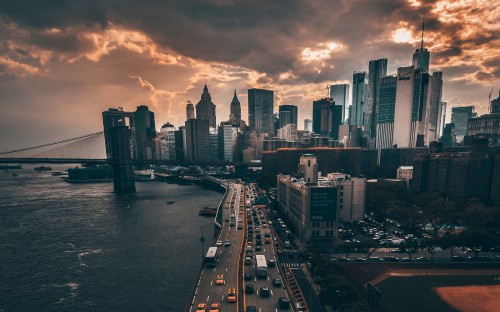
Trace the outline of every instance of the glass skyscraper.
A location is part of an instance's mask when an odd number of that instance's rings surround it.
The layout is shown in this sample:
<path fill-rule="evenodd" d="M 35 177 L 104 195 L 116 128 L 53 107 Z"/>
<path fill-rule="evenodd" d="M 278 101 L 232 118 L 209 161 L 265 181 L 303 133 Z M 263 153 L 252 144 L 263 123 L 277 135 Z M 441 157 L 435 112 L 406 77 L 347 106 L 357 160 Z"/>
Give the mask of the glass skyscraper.
<path fill-rule="evenodd" d="M 352 103 L 349 121 L 351 125 L 357 125 L 362 126 L 364 122 L 364 116 L 366 105 L 366 101 L 367 89 L 368 85 L 367 76 L 366 72 L 353 72 L 352 95 Z"/>
<path fill-rule="evenodd" d="M 368 83 L 367 102 L 365 114 L 364 125 L 364 129 L 369 139 L 376 137 L 376 131 L 377 115 L 379 100 L 378 98 L 379 94 L 380 79 L 387 75 L 387 59 L 380 59 L 376 60 L 369 61 Z"/>
<path fill-rule="evenodd" d="M 259 89 L 253 88 L 248 90 L 248 113 L 249 127 L 254 131 L 261 133 L 271 134 L 274 130 L 273 122 L 274 112 L 274 92 L 271 90 Z"/>
<path fill-rule="evenodd" d="M 338 84 L 336 85 L 331 85 L 330 88 L 330 96 L 333 100 L 335 103 L 335 105 L 339 105 L 342 106 L 342 114 L 341 119 L 343 123 L 345 120 L 345 111 L 348 104 L 349 89 L 349 85 L 347 84 Z"/>

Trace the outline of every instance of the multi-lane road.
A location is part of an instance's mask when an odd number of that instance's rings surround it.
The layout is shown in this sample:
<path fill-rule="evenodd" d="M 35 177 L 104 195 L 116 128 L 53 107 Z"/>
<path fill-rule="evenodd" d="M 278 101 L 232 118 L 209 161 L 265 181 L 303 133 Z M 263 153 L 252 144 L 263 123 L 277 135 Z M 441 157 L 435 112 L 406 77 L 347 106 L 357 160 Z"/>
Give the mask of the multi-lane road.
<path fill-rule="evenodd" d="M 279 264 L 274 266 L 268 266 L 266 278 L 258 278 L 256 274 L 256 255 L 264 255 L 267 263 L 270 259 L 277 260 L 277 254 L 275 246 L 276 235 L 269 225 L 265 209 L 258 209 L 253 206 L 248 207 L 247 201 L 251 201 L 254 197 L 255 191 L 252 187 L 238 184 L 231 184 L 223 205 L 223 225 L 217 240 L 221 242 L 223 246 L 218 246 L 219 259 L 215 267 L 203 267 L 192 298 L 186 310 L 192 312 L 197 311 L 198 304 L 205 304 L 208 312 L 212 304 L 220 304 L 220 311 L 230 311 L 243 312 L 253 305 L 258 312 L 280 311 L 278 301 L 280 297 L 289 299 L 279 268 Z M 236 289 L 236 302 L 228 302 L 228 293 L 230 289 Z M 216 283 L 220 276 L 223 275 L 224 283 Z M 248 285 L 253 285 L 253 293 L 247 291 Z M 267 292 L 262 289 L 269 288 L 269 296 L 261 296 Z M 259 234 L 261 242 L 259 251 L 257 245 Z M 279 279 L 281 285 L 273 283 L 273 279 Z M 251 264 L 245 262 L 246 257 L 251 257 Z M 266 236 L 269 236 L 268 240 L 266 244 Z"/>

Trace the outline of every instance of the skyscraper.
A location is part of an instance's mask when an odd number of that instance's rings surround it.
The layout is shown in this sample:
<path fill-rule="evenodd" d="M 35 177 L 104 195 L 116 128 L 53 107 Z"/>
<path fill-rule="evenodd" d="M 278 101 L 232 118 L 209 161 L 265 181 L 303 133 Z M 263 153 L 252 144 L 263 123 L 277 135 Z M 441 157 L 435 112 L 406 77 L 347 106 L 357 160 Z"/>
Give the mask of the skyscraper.
<path fill-rule="evenodd" d="M 467 133 L 468 123 L 470 118 L 476 117 L 476 113 L 474 113 L 474 106 L 464 106 L 462 107 L 453 107 L 452 110 L 451 121 L 454 125 L 454 132 L 455 138 L 457 143 L 461 143 L 464 137 Z"/>
<path fill-rule="evenodd" d="M 417 49 L 413 55 L 412 61 L 412 65 L 416 68 L 414 69 L 419 69 L 426 73 L 430 72 L 429 71 L 430 55 L 430 51 L 429 53 L 428 49 L 424 48 L 424 21 L 423 19 L 422 26 L 422 37 L 420 49 Z"/>
<path fill-rule="evenodd" d="M 297 126 L 298 109 L 297 106 L 293 105 L 283 105 L 279 106 L 279 127 L 277 128 L 281 128 L 284 126 L 288 124 L 294 124 Z"/>
<path fill-rule="evenodd" d="M 490 104 L 490 113 L 495 114 L 500 114 L 500 92 L 499 90 L 499 94 L 498 98 L 492 100 Z"/>
<path fill-rule="evenodd" d="M 216 128 L 216 105 L 212 102 L 210 93 L 205 83 L 202 95 L 200 101 L 196 105 L 196 119 L 205 120 L 209 120 L 209 127 Z"/>
<path fill-rule="evenodd" d="M 337 84 L 335 85 L 331 85 L 330 88 L 330 97 L 332 98 L 335 103 L 335 105 L 339 105 L 342 106 L 342 114 L 341 118 L 343 124 L 346 118 L 346 109 L 348 105 L 349 89 L 349 85 L 347 84 Z"/>
<path fill-rule="evenodd" d="M 195 111 L 194 106 L 189 100 L 186 106 L 186 115 L 187 119 L 185 120 L 194 119 L 195 119 Z"/>
<path fill-rule="evenodd" d="M 231 162 L 237 160 L 237 155 L 234 154 L 236 142 L 238 135 L 238 128 L 228 123 L 220 123 L 218 130 L 218 159 Z"/>
<path fill-rule="evenodd" d="M 427 111 L 427 120 L 426 145 L 428 146 L 430 142 L 435 141 L 439 138 L 440 117 L 442 106 L 442 87 L 443 85 L 442 72 L 434 72 L 430 78 L 429 87 L 430 92 L 429 107 Z"/>
<path fill-rule="evenodd" d="M 427 112 L 429 105 L 429 74 L 425 73 L 420 70 L 415 70 L 413 66 L 398 68 L 395 110 L 394 121 L 394 128 L 393 141 L 399 148 L 408 147 L 422 147 L 425 143 L 426 128 L 427 124 L 426 120 Z"/>
<path fill-rule="evenodd" d="M 368 82 L 367 97 L 367 101 L 365 114 L 364 125 L 365 132 L 369 139 L 375 138 L 376 134 L 376 126 L 378 106 L 379 102 L 378 98 L 379 94 L 380 79 L 386 76 L 387 72 L 387 59 L 379 59 L 377 60 L 373 60 L 369 62 Z"/>
<path fill-rule="evenodd" d="M 380 100 L 378 113 L 376 141 L 377 150 L 382 151 L 380 149 L 391 148 L 393 145 L 394 120 L 396 96 L 397 76 L 387 76 L 382 78 L 380 83 L 379 102 Z"/>
<path fill-rule="evenodd" d="M 206 161 L 210 160 L 209 131 L 209 126 L 210 122 L 208 120 L 200 119 L 191 119 L 186 121 L 185 126 L 186 124 L 186 160 L 191 161 Z"/>
<path fill-rule="evenodd" d="M 304 130 L 307 131 L 312 132 L 313 127 L 312 126 L 312 120 L 310 119 L 304 119 Z"/>
<path fill-rule="evenodd" d="M 154 114 L 151 110 L 150 112 L 147 105 L 140 105 L 133 114 L 134 122 L 133 131 L 134 129 L 134 151 L 135 159 L 138 160 L 154 159 L 156 153 L 155 146 L 153 141 L 156 136 L 156 132 Z"/>
<path fill-rule="evenodd" d="M 233 98 L 230 104 L 230 112 L 229 121 L 231 124 L 235 124 L 239 125 L 240 124 L 241 116 L 241 108 L 240 103 L 237 97 L 236 90 L 234 92 Z"/>
<path fill-rule="evenodd" d="M 342 106 L 336 105 L 331 98 L 324 98 L 320 100 L 313 101 L 313 132 L 321 135 L 327 137 L 331 137 L 338 140 L 339 127 L 341 124 Z"/>
<path fill-rule="evenodd" d="M 352 105 L 351 109 L 351 113 L 349 119 L 351 125 L 358 125 L 362 126 L 364 123 L 364 117 L 366 106 L 366 100 L 368 84 L 367 76 L 366 72 L 354 72 L 353 75 Z"/>
<path fill-rule="evenodd" d="M 248 113 L 249 127 L 254 131 L 264 134 L 269 134 L 273 133 L 274 128 L 273 124 L 274 106 L 274 92 L 271 90 L 259 89 L 253 88 L 248 90 Z"/>

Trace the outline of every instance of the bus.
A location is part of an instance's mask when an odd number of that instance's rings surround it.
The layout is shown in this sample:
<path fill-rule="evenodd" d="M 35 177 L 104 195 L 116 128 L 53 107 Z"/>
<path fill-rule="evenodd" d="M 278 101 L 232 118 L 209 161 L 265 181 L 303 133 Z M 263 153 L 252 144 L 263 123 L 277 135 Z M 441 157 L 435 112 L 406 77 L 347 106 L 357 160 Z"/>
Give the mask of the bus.
<path fill-rule="evenodd" d="M 258 278 L 266 278 L 267 276 L 267 264 L 266 259 L 264 255 L 257 255 L 255 256 L 256 260 L 256 274 Z"/>
<path fill-rule="evenodd" d="M 208 250 L 208 251 L 204 260 L 204 263 L 205 267 L 215 267 L 219 257 L 218 250 L 218 248 L 216 247 L 210 247 Z"/>

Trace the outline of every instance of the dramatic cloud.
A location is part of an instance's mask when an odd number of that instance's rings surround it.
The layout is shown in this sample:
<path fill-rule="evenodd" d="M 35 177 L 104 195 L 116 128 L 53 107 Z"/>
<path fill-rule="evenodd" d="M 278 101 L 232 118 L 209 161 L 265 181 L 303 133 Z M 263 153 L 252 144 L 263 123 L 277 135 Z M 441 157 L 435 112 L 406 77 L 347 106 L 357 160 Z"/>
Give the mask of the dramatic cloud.
<path fill-rule="evenodd" d="M 246 90 L 251 87 L 266 87 L 276 91 L 276 104 L 295 104 L 299 106 L 299 119 L 311 118 L 311 101 L 326 95 L 325 84 L 351 80 L 353 71 L 366 71 L 369 59 L 389 58 L 389 73 L 411 62 L 411 54 L 420 45 L 422 16 L 425 16 L 425 47 L 431 51 L 431 70 L 444 70 L 445 83 L 443 100 L 451 99 L 450 105 L 477 104 L 479 113 L 486 113 L 487 97 L 492 85 L 499 87 L 500 75 L 500 8 L 494 0 L 471 0 L 449 1 L 419 0 L 371 1 L 365 0 L 311 1 L 302 0 L 260 1 L 256 0 L 166 1 L 134 1 L 102 0 L 68 1 L 3 0 L 0 4 L 0 150 L 43 143 L 94 132 L 102 129 L 101 112 L 111 106 L 120 106 L 132 111 L 137 105 L 147 104 L 155 113 L 158 127 L 168 121 L 180 126 L 185 118 L 186 101 L 198 102 L 205 80 L 217 107 L 217 121 L 227 120 L 232 93 L 236 89 L 246 117 Z"/>

